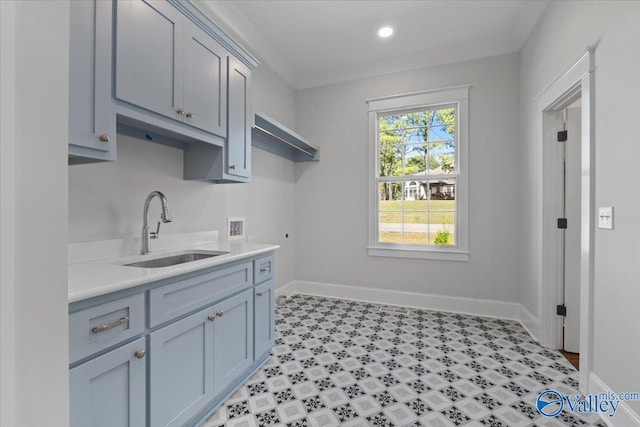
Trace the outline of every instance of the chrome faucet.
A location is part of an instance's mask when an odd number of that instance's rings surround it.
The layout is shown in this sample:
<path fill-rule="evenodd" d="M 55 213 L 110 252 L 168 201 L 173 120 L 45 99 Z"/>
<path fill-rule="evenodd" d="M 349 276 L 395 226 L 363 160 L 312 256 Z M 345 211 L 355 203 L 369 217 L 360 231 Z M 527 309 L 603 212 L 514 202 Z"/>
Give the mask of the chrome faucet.
<path fill-rule="evenodd" d="M 150 253 L 149 244 L 149 238 L 154 239 L 158 238 L 160 226 L 161 222 L 170 223 L 172 219 L 168 209 L 167 200 L 163 193 L 156 191 L 152 191 L 147 197 L 144 205 L 143 216 L 142 238 L 141 245 L 141 254 L 146 255 Z M 148 211 L 151 200 L 157 196 L 160 200 L 162 210 L 161 215 L 161 221 L 162 222 L 158 221 L 156 231 L 149 232 L 148 221 Z"/>

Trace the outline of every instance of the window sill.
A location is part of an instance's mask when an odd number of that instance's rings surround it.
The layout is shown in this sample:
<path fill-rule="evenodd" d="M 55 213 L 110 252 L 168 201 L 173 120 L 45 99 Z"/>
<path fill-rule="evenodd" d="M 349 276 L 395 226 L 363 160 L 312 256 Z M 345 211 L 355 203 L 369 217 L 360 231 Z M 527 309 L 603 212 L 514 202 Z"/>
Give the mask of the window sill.
<path fill-rule="evenodd" d="M 455 250 L 457 249 L 447 250 L 437 250 L 421 249 L 399 248 L 375 247 L 368 247 L 368 255 L 371 256 L 399 258 L 422 259 L 448 261 L 455 261 L 464 262 L 469 261 L 470 255 L 469 251 Z"/>

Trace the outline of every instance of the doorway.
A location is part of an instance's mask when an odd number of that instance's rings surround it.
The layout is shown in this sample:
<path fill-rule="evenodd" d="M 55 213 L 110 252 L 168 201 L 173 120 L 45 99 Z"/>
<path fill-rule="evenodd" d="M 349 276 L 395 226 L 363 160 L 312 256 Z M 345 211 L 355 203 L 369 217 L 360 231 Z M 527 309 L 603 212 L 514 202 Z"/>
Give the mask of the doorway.
<path fill-rule="evenodd" d="M 590 373 L 592 369 L 593 294 L 594 198 L 595 194 L 594 170 L 595 163 L 594 150 L 595 142 L 594 133 L 595 105 L 593 96 L 595 63 L 594 50 L 590 48 L 536 98 L 539 113 L 540 145 L 542 152 L 540 205 L 542 209 L 541 227 L 540 342 L 544 346 L 561 350 L 565 348 L 565 324 L 567 328 L 567 346 L 577 345 L 580 356 L 579 363 L 579 390 L 588 395 Z M 575 188 L 571 182 L 566 183 L 568 187 L 565 191 L 564 143 L 568 150 L 579 149 L 578 173 L 570 172 L 567 178 L 578 176 L 579 187 Z M 565 128 L 565 114 L 568 133 L 566 142 L 558 142 L 558 131 Z M 567 229 L 559 233 L 558 218 L 567 218 Z M 569 321 L 561 315 L 563 302 L 567 304 L 567 314 L 571 313 Z M 572 128 L 576 129 L 574 146 L 568 139 Z M 578 235 L 578 251 L 572 250 L 570 246 L 576 242 L 574 233 Z M 576 214 L 570 212 L 578 206 L 578 219 L 569 219 Z M 576 158 L 570 150 L 567 158 L 572 160 Z M 580 302 L 572 311 L 569 305 L 575 305 L 576 298 Z M 578 99 L 581 108 L 572 112 L 570 107 L 578 107 Z M 572 169 L 575 162 L 567 168 Z M 569 200 L 575 196 L 578 200 Z M 572 286 L 577 281 L 578 287 Z"/>
<path fill-rule="evenodd" d="M 557 207 L 558 215 L 558 225 L 557 231 L 560 242 L 560 247 L 558 251 L 558 261 L 559 270 L 557 315 L 560 316 L 559 322 L 562 327 L 562 340 L 561 353 L 579 370 L 580 334 L 580 250 L 581 228 L 581 99 L 578 92 L 578 98 L 562 110 L 547 113 L 560 116 L 551 121 L 561 123 L 560 127 L 555 133 L 556 138 L 548 143 L 559 145 L 558 149 L 559 158 L 557 162 L 559 169 L 561 200 Z"/>

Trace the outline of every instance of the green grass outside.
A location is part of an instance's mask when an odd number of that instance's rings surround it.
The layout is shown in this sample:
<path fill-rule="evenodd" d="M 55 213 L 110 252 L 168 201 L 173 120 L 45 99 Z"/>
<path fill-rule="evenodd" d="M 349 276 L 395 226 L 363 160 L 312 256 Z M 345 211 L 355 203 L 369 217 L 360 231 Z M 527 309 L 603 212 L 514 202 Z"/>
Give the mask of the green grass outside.
<path fill-rule="evenodd" d="M 455 211 L 455 200 L 433 200 L 429 201 L 425 200 L 416 200 L 414 201 L 404 201 L 404 210 L 407 211 Z M 392 201 L 381 200 L 379 203 L 380 211 L 402 211 L 402 201 L 398 200 L 390 200 Z"/>
<path fill-rule="evenodd" d="M 433 200 L 429 202 L 422 200 L 417 201 L 404 201 L 405 212 L 403 217 L 401 201 L 380 201 L 380 223 L 410 223 L 425 224 L 429 223 L 434 224 L 455 224 L 455 200 Z"/>

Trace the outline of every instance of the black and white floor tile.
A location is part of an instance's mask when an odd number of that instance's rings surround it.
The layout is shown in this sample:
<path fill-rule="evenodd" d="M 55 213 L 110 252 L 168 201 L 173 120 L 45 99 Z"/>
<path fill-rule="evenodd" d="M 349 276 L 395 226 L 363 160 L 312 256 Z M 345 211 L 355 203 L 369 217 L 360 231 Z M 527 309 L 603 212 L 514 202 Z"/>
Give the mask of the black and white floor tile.
<path fill-rule="evenodd" d="M 205 422 L 202 427 L 305 426 L 465 426 L 469 427 L 574 426 L 605 426 L 595 414 L 585 418 L 565 411 L 553 419 L 542 417 L 535 407 L 537 395 L 545 389 L 554 389 L 565 394 L 578 394 L 577 372 L 559 353 L 540 347 L 517 322 L 497 319 L 364 303 L 296 294 L 276 310 L 277 339 L 270 360 L 245 385 Z"/>

